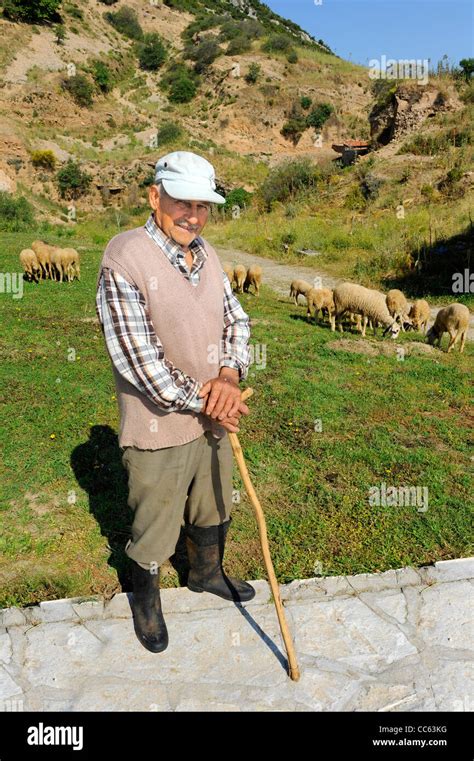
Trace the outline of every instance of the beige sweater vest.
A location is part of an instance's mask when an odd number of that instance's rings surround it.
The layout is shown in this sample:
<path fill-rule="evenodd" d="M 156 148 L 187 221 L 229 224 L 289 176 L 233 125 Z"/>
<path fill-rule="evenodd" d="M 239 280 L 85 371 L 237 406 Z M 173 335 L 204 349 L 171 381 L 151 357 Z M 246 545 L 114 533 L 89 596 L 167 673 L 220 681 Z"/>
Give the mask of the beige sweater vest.
<path fill-rule="evenodd" d="M 129 283 L 138 287 L 146 300 L 146 305 L 157 336 L 163 345 L 165 358 L 171 361 L 175 367 L 203 383 L 219 375 L 219 358 L 224 325 L 224 290 L 222 268 L 215 250 L 204 240 L 204 244 L 208 256 L 200 272 L 200 283 L 194 287 L 171 263 L 165 253 L 150 237 L 143 226 L 115 235 L 109 242 L 104 252 L 97 280 L 98 285 L 103 268 L 109 268 L 123 276 Z M 119 445 L 151 450 L 185 444 L 197 438 L 207 430 L 211 430 L 220 438 L 226 430 L 200 413 L 189 410 L 170 412 L 160 408 L 134 386 L 122 377 L 112 364 L 120 416 Z"/>

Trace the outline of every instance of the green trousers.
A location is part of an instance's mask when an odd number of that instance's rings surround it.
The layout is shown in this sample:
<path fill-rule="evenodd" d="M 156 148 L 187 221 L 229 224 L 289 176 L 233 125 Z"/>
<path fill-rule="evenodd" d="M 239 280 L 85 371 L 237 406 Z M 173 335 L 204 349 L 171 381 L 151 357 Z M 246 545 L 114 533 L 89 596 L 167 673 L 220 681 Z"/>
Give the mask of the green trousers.
<path fill-rule="evenodd" d="M 126 554 L 145 568 L 150 568 L 150 563 L 159 566 L 174 554 L 182 524 L 188 523 L 203 527 L 220 524 L 229 519 L 232 503 L 232 481 L 233 453 L 227 433 L 220 439 L 214 438 L 208 430 L 195 440 L 183 445 L 154 450 L 141 450 L 130 446 L 123 449 L 122 462 L 128 474 L 128 504 L 134 514 L 131 538 L 125 548 Z"/>

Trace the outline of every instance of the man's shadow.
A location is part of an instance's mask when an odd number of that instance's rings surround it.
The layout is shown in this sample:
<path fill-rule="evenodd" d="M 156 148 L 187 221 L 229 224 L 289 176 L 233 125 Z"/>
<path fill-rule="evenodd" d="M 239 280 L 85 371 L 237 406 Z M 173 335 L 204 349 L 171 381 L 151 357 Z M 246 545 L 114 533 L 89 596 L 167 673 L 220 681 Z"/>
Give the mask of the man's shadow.
<path fill-rule="evenodd" d="M 131 533 L 133 514 L 127 503 L 128 495 L 128 475 L 122 464 L 122 452 L 119 447 L 117 434 L 108 425 L 95 425 L 90 428 L 89 440 L 75 448 L 71 455 L 71 466 L 78 483 L 89 495 L 89 509 L 101 528 L 101 534 L 106 537 L 111 554 L 107 563 L 115 569 L 123 592 L 132 591 L 131 570 L 131 562 L 124 550 Z M 174 554 L 169 560 L 178 575 L 180 586 L 186 585 L 189 569 L 184 533 L 182 530 Z"/>

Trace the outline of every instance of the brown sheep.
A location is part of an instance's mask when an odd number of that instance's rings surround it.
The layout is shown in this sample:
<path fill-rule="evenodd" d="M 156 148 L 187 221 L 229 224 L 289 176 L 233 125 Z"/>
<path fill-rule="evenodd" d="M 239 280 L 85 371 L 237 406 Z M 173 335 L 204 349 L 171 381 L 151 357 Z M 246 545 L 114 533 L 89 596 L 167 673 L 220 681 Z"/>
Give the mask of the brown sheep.
<path fill-rule="evenodd" d="M 437 340 L 439 348 L 444 332 L 448 332 L 450 336 L 447 352 L 451 351 L 458 340 L 461 339 L 460 348 L 460 353 L 462 353 L 464 348 L 466 336 L 468 330 L 470 315 L 468 307 L 462 304 L 454 303 L 438 311 L 434 323 L 427 334 L 427 339 L 430 344 L 434 345 Z"/>
<path fill-rule="evenodd" d="M 23 249 L 19 255 L 20 263 L 29 281 L 32 281 L 36 283 L 41 279 L 41 268 L 34 250 L 30 249 Z"/>
<path fill-rule="evenodd" d="M 234 269 L 234 279 L 236 283 L 236 292 L 243 293 L 243 288 L 247 273 L 246 267 L 239 264 Z"/>
<path fill-rule="evenodd" d="M 296 306 L 298 305 L 298 298 L 300 294 L 306 296 L 308 292 L 312 289 L 312 285 L 306 281 L 299 279 L 292 281 L 290 285 L 290 291 L 289 296 L 293 299 Z"/>
<path fill-rule="evenodd" d="M 419 330 L 426 334 L 427 325 L 431 315 L 430 307 L 427 301 L 423 299 L 415 301 L 412 305 L 409 312 L 409 317 L 414 330 Z"/>
<path fill-rule="evenodd" d="M 64 273 L 67 278 L 68 282 L 73 281 L 75 276 L 80 281 L 80 257 L 78 252 L 73 248 L 65 248 L 61 249 L 62 253 L 65 270 Z"/>
<path fill-rule="evenodd" d="M 246 278 L 244 284 L 244 291 L 249 293 L 249 287 L 253 285 L 257 298 L 259 295 L 260 286 L 261 284 L 263 271 L 261 266 L 257 265 L 251 265 L 248 270 Z"/>
<path fill-rule="evenodd" d="M 222 263 L 222 268 L 224 272 L 227 276 L 229 280 L 231 287 L 232 287 L 234 276 L 234 269 L 232 263 L 231 263 L 227 261 Z"/>
<path fill-rule="evenodd" d="M 31 248 L 35 253 L 37 257 L 41 270 L 42 277 L 46 278 L 47 277 L 52 278 L 51 254 L 55 247 L 40 240 L 36 240 L 31 244 Z"/>
<path fill-rule="evenodd" d="M 403 293 L 397 289 L 391 289 L 386 296 L 386 302 L 388 310 L 391 316 L 400 323 L 402 331 L 405 332 L 404 324 L 412 322 L 408 315 L 408 303 Z"/>
<path fill-rule="evenodd" d="M 334 318 L 335 307 L 332 289 L 323 288 L 319 289 L 311 288 L 307 294 L 307 302 L 308 306 L 307 311 L 307 318 L 309 322 L 313 316 L 316 323 L 320 309 L 322 314 L 324 309 L 326 311 L 331 325 L 332 327 Z M 314 316 L 313 313 L 313 307 L 314 309 Z"/>

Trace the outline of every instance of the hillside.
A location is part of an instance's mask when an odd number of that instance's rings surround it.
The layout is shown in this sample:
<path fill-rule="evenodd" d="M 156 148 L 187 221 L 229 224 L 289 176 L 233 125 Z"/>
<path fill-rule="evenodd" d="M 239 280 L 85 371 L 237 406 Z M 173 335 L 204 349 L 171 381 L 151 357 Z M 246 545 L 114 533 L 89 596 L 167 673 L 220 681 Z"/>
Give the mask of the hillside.
<path fill-rule="evenodd" d="M 29 199 L 38 224 L 70 226 L 102 217 L 94 234 L 97 240 L 142 218 L 147 209 L 147 189 L 157 157 L 173 149 L 196 150 L 215 164 L 219 188 L 226 194 L 243 188 L 238 204 L 243 212 L 237 219 L 214 215 L 209 231 L 216 242 L 287 261 L 297 261 L 302 249 L 316 250 L 327 272 L 377 284 L 420 279 L 422 268 L 425 291 L 432 259 L 435 263 L 432 284 L 439 295 L 451 291 L 442 270 L 468 266 L 472 234 L 473 85 L 441 69 L 425 86 L 409 80 L 370 80 L 368 70 L 336 57 L 322 39 L 318 41 L 256 0 L 151 0 L 77 0 L 62 3 L 53 24 L 24 23 L 0 17 L 0 190 Z M 342 167 L 332 146 L 352 140 L 366 141 L 372 150 L 354 165 Z M 286 161 L 299 161 L 282 180 L 277 171 Z M 63 188 L 58 179 L 60 172 L 71 168 L 79 177 L 67 175 Z M 437 253 L 454 250 L 454 263 Z M 421 282 L 413 283 L 413 292 L 420 292 Z"/>
<path fill-rule="evenodd" d="M 133 51 L 134 41 L 119 32 L 102 17 L 108 11 L 116 12 L 124 3 L 108 6 L 94 0 L 63 4 L 62 16 L 67 35 L 62 45 L 55 43 L 54 27 L 0 21 L 0 34 L 3 41 L 0 68 L 0 171 L 5 189 L 30 188 L 40 207 L 42 195 L 50 202 L 60 200 L 50 176 L 43 169 L 35 170 L 31 163 L 31 152 L 36 149 L 52 149 L 60 165 L 72 157 L 95 179 L 88 198 L 82 198 L 77 207 L 96 209 L 101 200 L 96 184 L 114 186 L 144 179 L 158 152 L 152 140 L 163 122 L 180 123 L 188 146 L 216 152 L 215 162 L 224 188 L 243 182 L 251 190 L 265 174 L 265 166 L 257 167 L 254 162 L 275 163 L 287 157 L 314 154 L 314 130 L 307 130 L 296 146 L 279 133 L 295 100 L 306 94 L 315 102 L 330 100 L 335 112 L 326 128 L 323 149 L 318 149 L 320 157 L 336 156 L 329 146 L 335 140 L 368 136 L 367 113 L 372 97 L 362 69 L 340 60 L 307 35 L 285 28 L 297 45 L 298 62 L 291 64 L 283 53 L 268 54 L 261 50 L 270 21 L 262 19 L 265 36 L 252 39 L 249 51 L 235 55 L 224 55 L 231 42 L 221 43 L 222 54 L 202 73 L 196 96 L 191 103 L 171 103 L 159 81 L 175 65 L 186 43 L 180 36 L 196 18 L 191 13 L 171 7 L 130 0 L 125 5 L 135 10 L 144 33 L 158 32 L 166 43 L 168 62 L 156 72 L 140 69 Z M 91 106 L 81 106 L 60 86 L 72 64 L 92 82 L 90 68 L 97 60 L 107 64 L 114 81 L 109 93 L 95 91 Z M 244 78 L 252 63 L 262 67 L 257 82 L 249 85 Z M 244 12 L 226 3 L 237 18 L 247 18 Z M 223 25 L 207 32 L 215 36 Z M 240 76 L 234 75 L 239 65 Z"/>

